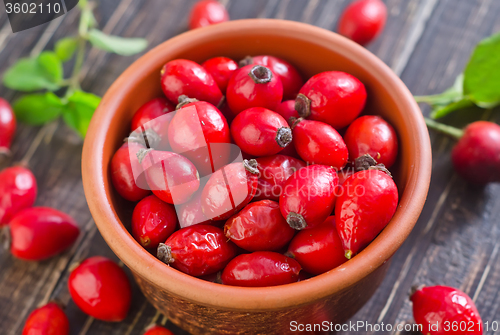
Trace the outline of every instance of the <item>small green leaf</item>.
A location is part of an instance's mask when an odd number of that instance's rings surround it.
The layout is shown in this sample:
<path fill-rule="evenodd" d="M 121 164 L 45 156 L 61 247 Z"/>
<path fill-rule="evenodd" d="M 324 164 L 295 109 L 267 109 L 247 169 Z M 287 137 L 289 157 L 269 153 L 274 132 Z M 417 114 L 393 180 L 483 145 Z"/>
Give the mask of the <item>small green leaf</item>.
<path fill-rule="evenodd" d="M 86 0 L 79 0 L 78 5 L 80 9 L 85 9 L 87 5 L 88 1 Z"/>
<path fill-rule="evenodd" d="M 474 106 L 474 102 L 472 101 L 468 98 L 463 98 L 462 100 L 455 102 L 454 102 L 443 107 L 437 107 L 439 108 L 433 110 L 430 116 L 434 119 L 440 118 L 445 116 L 456 110 L 462 109 Z"/>
<path fill-rule="evenodd" d="M 41 53 L 38 57 L 38 62 L 45 74 L 45 77 L 52 82 L 57 84 L 60 83 L 63 78 L 63 67 L 61 62 L 55 52 L 46 51 Z"/>
<path fill-rule="evenodd" d="M 101 98 L 95 95 L 81 91 L 75 91 L 68 99 L 68 103 L 63 112 L 63 118 L 66 123 L 83 137 L 85 136 L 92 117 L 96 109 L 100 102 Z"/>
<path fill-rule="evenodd" d="M 29 92 L 44 89 L 52 90 L 53 91 L 59 89 L 59 85 L 62 78 L 62 65 L 54 53 L 49 52 L 45 52 L 36 58 L 23 58 L 21 59 L 8 69 L 4 75 L 3 80 L 5 86 L 12 89 Z"/>
<path fill-rule="evenodd" d="M 77 48 L 78 41 L 76 38 L 70 37 L 72 38 L 64 38 L 56 42 L 55 47 L 55 52 L 58 58 L 63 62 L 67 61 L 72 58 Z"/>
<path fill-rule="evenodd" d="M 42 125 L 57 118 L 62 112 L 64 106 L 60 99 L 54 94 L 50 92 L 42 94 L 35 94 L 25 95 L 14 103 L 13 106 L 16 116 L 19 121 L 33 125 Z"/>
<path fill-rule="evenodd" d="M 464 95 L 468 96 L 473 101 L 479 106 L 485 108 L 491 108 L 500 104 L 500 32 L 480 42 L 474 51 L 468 64 L 464 72 Z"/>
<path fill-rule="evenodd" d="M 95 47 L 108 52 L 112 52 L 120 55 L 127 56 L 133 55 L 141 52 L 146 49 L 148 44 L 147 40 L 140 38 L 124 38 L 116 36 L 108 35 L 96 29 L 92 29 L 89 33 L 89 40 Z"/>

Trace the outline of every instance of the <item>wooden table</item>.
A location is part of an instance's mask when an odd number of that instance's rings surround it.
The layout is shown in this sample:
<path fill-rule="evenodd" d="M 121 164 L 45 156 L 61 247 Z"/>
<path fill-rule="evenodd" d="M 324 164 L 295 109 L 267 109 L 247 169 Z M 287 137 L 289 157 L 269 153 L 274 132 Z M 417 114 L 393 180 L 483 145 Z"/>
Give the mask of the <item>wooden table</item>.
<path fill-rule="evenodd" d="M 454 173 L 451 165 L 449 151 L 453 144 L 448 138 L 431 132 L 434 159 L 432 180 L 427 203 L 413 232 L 394 257 L 387 277 L 374 296 L 352 320 L 373 323 L 413 323 L 408 293 L 413 283 L 450 285 L 461 289 L 474 298 L 484 321 L 500 322 L 500 188 L 498 184 L 480 188 L 469 186 Z M 28 263 L 13 258 L 6 251 L 0 251 L 0 334 L 19 335 L 29 313 L 40 304 L 55 298 L 67 304 L 67 313 L 71 323 L 71 334 L 142 334 L 142 330 L 153 321 L 166 322 L 146 300 L 134 284 L 133 305 L 125 322 L 114 324 L 97 321 L 84 315 L 70 299 L 67 289 L 68 267 L 72 262 L 94 255 L 102 255 L 116 259 L 96 229 L 85 200 L 80 173 L 82 141 L 59 121 L 42 127 L 20 125 L 12 148 L 13 156 L 0 162 L 0 169 L 22 160 L 31 167 L 39 181 L 39 195 L 36 205 L 52 206 L 75 216 L 83 232 L 74 247 L 63 255 L 41 263 Z M 451 85 L 466 63 L 473 46 L 483 38 L 500 30 L 500 0 L 386 0 L 389 10 L 388 22 L 383 35 L 368 48 L 390 66 L 402 79 L 414 94 L 428 94 L 440 92 Z M 195 0 L 105 0 L 100 3 L 97 13 L 98 22 L 105 32 L 125 36 L 147 37 L 152 47 L 186 30 L 188 12 Z M 275 18 L 302 21 L 334 31 L 339 14 L 350 0 L 225 0 L 232 18 Z M 73 11 L 49 24 L 13 35 L 1 4 L 0 25 L 0 74 L 18 59 L 53 47 L 54 41 L 77 30 L 77 12 Z M 135 57 L 122 57 L 90 49 L 84 67 L 83 89 L 101 95 L 127 66 L 134 61 Z M 457 114 L 445 120 L 460 126 L 479 118 L 498 119 L 499 114 L 476 110 Z M 12 101 L 19 95 L 1 86 L 0 96 Z M 169 323 L 168 327 L 178 334 L 186 333 Z M 423 107 L 424 114 L 428 114 L 428 107 Z M 491 330 L 486 334 L 500 334 Z"/>

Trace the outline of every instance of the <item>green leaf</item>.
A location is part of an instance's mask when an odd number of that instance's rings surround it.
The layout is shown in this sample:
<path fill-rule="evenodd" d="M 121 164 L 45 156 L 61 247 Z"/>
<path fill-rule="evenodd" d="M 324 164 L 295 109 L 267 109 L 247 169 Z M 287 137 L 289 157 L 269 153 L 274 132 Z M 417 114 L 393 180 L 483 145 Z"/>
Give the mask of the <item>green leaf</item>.
<path fill-rule="evenodd" d="M 146 49 L 148 44 L 147 40 L 140 38 L 124 38 L 116 36 L 108 35 L 96 29 L 92 29 L 89 33 L 89 40 L 95 47 L 108 52 L 112 52 L 120 55 L 127 56 L 133 55 L 141 52 Z"/>
<path fill-rule="evenodd" d="M 468 96 L 473 101 L 479 106 L 483 108 L 491 108 L 500 104 L 500 32 L 480 42 L 474 51 L 464 72 L 464 95 Z"/>
<path fill-rule="evenodd" d="M 55 47 L 55 52 L 58 58 L 63 62 L 70 60 L 73 56 L 77 48 L 78 41 L 77 38 L 72 37 L 70 38 L 64 38 L 56 42 Z"/>
<path fill-rule="evenodd" d="M 38 57 L 38 62 L 45 74 L 46 78 L 52 82 L 57 84 L 61 82 L 63 78 L 63 67 L 61 62 L 55 52 L 46 51 L 41 53 Z"/>
<path fill-rule="evenodd" d="M 427 103 L 434 107 L 434 109 L 440 108 L 455 102 L 457 102 L 463 99 L 463 89 L 464 75 L 460 74 L 456 79 L 453 86 L 448 89 L 440 94 L 425 96 L 415 96 L 415 100 L 418 102 L 422 102 Z"/>
<path fill-rule="evenodd" d="M 32 94 L 23 96 L 12 105 L 17 118 L 19 121 L 33 125 L 42 125 L 57 118 L 62 113 L 64 106 L 60 99 L 54 94 L 50 92 L 40 94 Z"/>
<path fill-rule="evenodd" d="M 468 98 L 466 97 L 459 101 L 455 102 L 454 102 L 443 107 L 437 107 L 439 108 L 433 110 L 430 116 L 434 119 L 443 117 L 449 114 L 454 111 L 474 106 L 474 102 Z"/>
<path fill-rule="evenodd" d="M 63 118 L 68 125 L 76 131 L 83 137 L 85 136 L 92 117 L 96 109 L 100 102 L 101 98 L 95 95 L 81 91 L 75 91 L 68 99 L 68 103 L 63 112 Z"/>

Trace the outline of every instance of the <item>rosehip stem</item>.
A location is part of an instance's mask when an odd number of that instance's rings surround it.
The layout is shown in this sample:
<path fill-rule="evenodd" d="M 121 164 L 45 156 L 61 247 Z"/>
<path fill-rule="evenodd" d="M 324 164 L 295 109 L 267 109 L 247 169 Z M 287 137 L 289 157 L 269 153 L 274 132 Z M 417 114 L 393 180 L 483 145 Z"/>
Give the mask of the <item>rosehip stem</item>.
<path fill-rule="evenodd" d="M 447 125 L 440 123 L 428 118 L 424 118 L 427 126 L 431 129 L 436 130 L 440 132 L 450 136 L 458 140 L 459 139 L 463 136 L 463 130 L 457 128 L 452 126 Z"/>
<path fill-rule="evenodd" d="M 7 251 L 8 250 L 10 249 L 11 243 L 11 237 L 10 230 L 8 226 L 4 226 L 6 227 L 0 228 L 0 248 L 2 248 Z"/>

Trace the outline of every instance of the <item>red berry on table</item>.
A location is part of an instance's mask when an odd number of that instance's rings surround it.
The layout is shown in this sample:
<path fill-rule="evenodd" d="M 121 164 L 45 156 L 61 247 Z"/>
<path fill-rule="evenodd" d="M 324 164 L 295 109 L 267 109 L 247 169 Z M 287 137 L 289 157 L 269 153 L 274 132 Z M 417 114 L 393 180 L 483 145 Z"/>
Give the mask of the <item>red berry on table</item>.
<path fill-rule="evenodd" d="M 141 150 L 146 148 L 143 145 L 129 140 L 120 147 L 113 156 L 110 165 L 110 170 L 112 183 L 116 191 L 125 199 L 133 202 L 141 200 L 151 193 L 151 192 L 145 178 L 144 174 L 142 174 L 142 167 L 137 157 L 137 153 Z"/>
<path fill-rule="evenodd" d="M 13 216 L 22 210 L 33 206 L 35 202 L 37 194 L 37 183 L 34 175 L 29 169 L 19 166 L 15 166 L 2 170 L 0 173 L 0 225 L 8 224 Z"/>
<path fill-rule="evenodd" d="M 422 333 L 432 335 L 443 335 L 451 333 L 459 335 L 479 335 L 483 334 L 483 323 L 475 305 L 471 298 L 465 293 L 455 288 L 443 286 L 433 286 L 431 287 L 424 287 L 415 291 L 409 299 L 413 302 L 413 313 L 416 323 L 422 326 Z M 445 330 L 448 325 L 449 329 Z"/>
<path fill-rule="evenodd" d="M 268 109 L 259 107 L 253 107 L 245 110 L 238 114 L 231 124 L 231 134 L 234 141 L 242 151 L 254 156 L 267 156 L 276 154 L 283 150 L 286 146 L 290 144 L 292 140 L 292 132 L 288 125 L 287 121 L 280 115 Z"/>
<path fill-rule="evenodd" d="M 114 262 L 104 257 L 96 256 L 87 259 L 71 272 L 68 282 L 69 291 L 72 298 L 76 305 L 84 312 L 90 316 L 103 321 L 112 322 L 119 322 L 124 320 L 128 313 L 131 303 L 131 298 L 132 294 L 129 280 L 125 272 Z"/>
<path fill-rule="evenodd" d="M 387 6 L 380 0 L 357 0 L 349 5 L 344 11 L 339 19 L 338 30 L 340 34 L 349 38 L 358 44 L 365 45 L 373 40 L 383 31 L 387 17 Z"/>
<path fill-rule="evenodd" d="M 49 302 L 49 303 L 36 309 L 28 316 L 23 329 L 22 335 L 69 335 L 70 328 L 69 321 L 65 313 L 57 303 Z"/>
<path fill-rule="evenodd" d="M 365 106 L 367 95 L 365 87 L 358 79 L 348 73 L 336 71 L 329 71 L 320 73 L 310 78 L 301 89 L 296 101 L 296 110 L 301 117 L 317 121 L 325 122 L 336 129 L 340 129 L 347 126 L 358 117 Z"/>
<path fill-rule="evenodd" d="M 314 275 L 318 275 L 335 268 L 347 261 L 345 257 L 341 241 L 336 230 L 334 216 L 329 216 L 323 223 L 311 229 L 300 231 L 291 241 L 286 254 L 298 261 L 302 268 L 306 271 Z"/>
<path fill-rule="evenodd" d="M 230 79 L 234 71 L 238 69 L 238 64 L 233 60 L 229 58 L 225 57 L 215 57 L 209 59 L 205 61 L 202 65 L 206 70 L 210 74 L 211 74 L 223 94 L 225 94 Z"/>
<path fill-rule="evenodd" d="M 192 61 L 183 59 L 176 59 L 165 64 L 161 72 L 161 84 L 163 91 L 166 96 L 173 104 L 177 104 L 180 96 L 183 95 L 202 101 L 208 102 L 217 107 L 223 98 L 223 96 L 213 77 L 200 65 Z"/>
<path fill-rule="evenodd" d="M 137 241 L 144 247 L 148 249 L 156 249 L 160 243 L 164 242 L 175 230 L 177 225 L 177 218 L 175 209 L 173 205 L 164 202 L 154 195 L 150 195 L 139 202 L 135 208 L 132 217 L 132 234 Z"/>
<path fill-rule="evenodd" d="M 181 97 L 181 108 L 179 108 L 170 123 L 168 132 L 169 142 L 174 152 L 181 154 L 190 160 L 196 167 L 202 176 L 210 174 L 223 166 L 229 162 L 231 146 L 230 129 L 225 118 L 217 108 L 208 102 L 200 101 L 189 102 L 192 100 Z"/>
<path fill-rule="evenodd" d="M 219 2 L 214 0 L 202 0 L 195 4 L 192 9 L 190 14 L 189 23 L 189 28 L 194 29 L 211 25 L 224 22 L 229 21 L 229 15 L 227 11 L 223 5 Z"/>
<path fill-rule="evenodd" d="M 247 109 L 254 107 L 260 107 L 273 110 L 281 103 L 283 95 L 283 87 L 281 81 L 278 76 L 273 73 L 270 69 L 261 65 L 247 65 L 235 71 L 228 84 L 226 94 L 227 102 L 231 111 L 236 115 Z"/>
<path fill-rule="evenodd" d="M 348 259 L 355 255 L 365 248 L 386 226 L 393 216 L 397 208 L 398 200 L 398 192 L 397 187 L 393 180 L 387 173 L 373 169 L 366 170 L 357 172 L 347 179 L 342 186 L 343 192 L 337 199 L 335 211 L 336 223 L 337 231 L 341 239 L 345 254 Z"/>
<path fill-rule="evenodd" d="M 277 57 L 266 55 L 261 55 L 259 56 L 247 57 L 240 62 L 245 65 L 252 64 L 261 65 L 268 68 L 276 75 L 280 78 L 283 86 L 283 100 L 295 99 L 304 82 L 300 74 L 295 67 L 286 61 Z"/>
<path fill-rule="evenodd" d="M 312 228 L 325 221 L 333 210 L 336 198 L 335 191 L 338 184 L 338 177 L 336 172 L 333 168 L 323 165 L 310 165 L 300 169 L 289 178 L 285 185 L 279 201 L 281 212 L 291 227 L 298 230 L 308 228 Z"/>
<path fill-rule="evenodd" d="M 195 225 L 177 231 L 168 238 L 165 242 L 159 245 L 157 253 L 158 258 L 165 263 L 170 265 L 176 269 L 192 276 L 201 276 L 211 274 L 223 269 L 230 260 L 236 256 L 236 246 L 225 237 L 222 229 L 209 225 Z"/>
<path fill-rule="evenodd" d="M 142 165 L 147 182 L 154 195 L 167 203 L 177 205 L 187 202 L 194 193 L 198 190 L 200 183 L 198 171 L 194 165 L 185 157 L 172 152 L 162 151 L 158 151 L 150 149 L 144 149 L 138 152 L 139 161 Z"/>
<path fill-rule="evenodd" d="M 222 273 L 222 281 L 224 285 L 240 286 L 247 287 L 257 287 L 274 286 L 297 282 L 301 268 L 298 262 L 291 258 L 275 252 L 265 251 L 259 251 L 249 254 L 243 254 L 236 257 L 226 266 Z"/>
<path fill-rule="evenodd" d="M 281 194 L 282 194 L 286 181 L 298 170 L 306 166 L 306 163 L 301 160 L 280 154 L 275 156 L 260 157 L 256 159 L 258 166 L 259 174 L 258 188 L 254 198 L 256 200 L 261 200 L 268 199 L 278 201 Z"/>
<path fill-rule="evenodd" d="M 174 335 L 171 331 L 163 327 L 156 325 L 147 330 L 143 335 Z"/>
<path fill-rule="evenodd" d="M 341 135 L 331 126 L 325 123 L 319 121 L 307 120 L 300 118 L 295 120 L 292 118 L 292 126 L 295 148 L 300 157 L 305 161 L 312 164 L 317 164 L 328 165 L 338 170 L 342 169 L 348 161 L 349 156 L 348 149 Z"/>
<path fill-rule="evenodd" d="M 0 97 L 0 154 L 10 152 L 10 146 L 15 133 L 16 127 L 16 119 L 12 108 L 8 102 Z"/>
<path fill-rule="evenodd" d="M 201 207 L 206 217 L 215 220 L 223 220 L 227 219 L 244 207 L 251 201 L 257 190 L 259 172 L 257 168 L 257 162 L 254 160 L 245 160 L 241 162 L 232 163 L 215 172 L 210 178 L 203 189 L 201 197 Z"/>
<path fill-rule="evenodd" d="M 226 221 L 224 228 L 224 234 L 239 247 L 248 251 L 275 251 L 280 249 L 286 245 L 292 238 L 295 234 L 295 230 L 291 228 L 281 214 L 279 205 L 277 202 L 269 200 L 262 200 L 256 202 L 250 203 L 237 214 Z"/>
<path fill-rule="evenodd" d="M 24 260 L 37 261 L 44 260 L 54 256 L 62 252 L 71 246 L 75 242 L 79 235 L 79 227 L 72 217 L 55 209 L 46 207 L 32 207 L 24 210 L 14 216 L 9 224 L 10 242 L 10 252 L 16 257 Z"/>
<path fill-rule="evenodd" d="M 394 164 L 398 153 L 398 141 L 396 133 L 393 127 L 387 122 L 379 116 L 367 115 L 357 118 L 348 128 L 344 137 L 345 142 L 349 151 L 349 156 L 351 161 L 366 154 L 371 156 L 379 163 L 383 164 L 388 168 Z"/>

